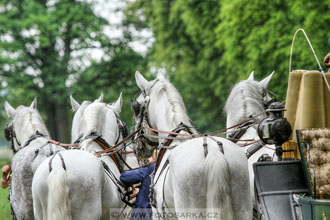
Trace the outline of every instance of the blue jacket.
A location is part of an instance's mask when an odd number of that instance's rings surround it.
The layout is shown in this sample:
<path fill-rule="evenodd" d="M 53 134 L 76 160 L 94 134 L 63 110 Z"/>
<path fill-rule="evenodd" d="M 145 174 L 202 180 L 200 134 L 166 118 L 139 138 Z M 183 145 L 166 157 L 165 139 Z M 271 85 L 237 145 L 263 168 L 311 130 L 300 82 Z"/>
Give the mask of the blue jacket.
<path fill-rule="evenodd" d="M 123 172 L 120 176 L 120 181 L 127 187 L 132 186 L 130 185 L 136 184 L 141 182 L 141 186 L 139 190 L 139 192 L 135 201 L 133 204 L 133 208 L 151 208 L 149 196 L 150 192 L 150 188 L 151 180 L 150 174 L 154 171 L 155 166 L 153 163 L 152 165 L 134 170 L 127 171 Z"/>

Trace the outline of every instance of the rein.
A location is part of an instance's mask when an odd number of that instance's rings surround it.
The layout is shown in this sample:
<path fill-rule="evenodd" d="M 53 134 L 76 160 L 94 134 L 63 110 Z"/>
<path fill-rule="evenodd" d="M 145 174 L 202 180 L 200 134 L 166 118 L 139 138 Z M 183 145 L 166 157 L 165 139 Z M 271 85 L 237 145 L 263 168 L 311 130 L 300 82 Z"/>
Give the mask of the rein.
<path fill-rule="evenodd" d="M 123 144 L 128 140 L 135 135 L 141 130 L 144 128 L 142 127 L 136 130 L 131 134 L 123 139 L 123 140 L 111 147 L 102 151 L 95 152 L 94 154 L 95 156 L 99 156 L 103 154 L 110 153 L 108 152 L 112 153 L 115 153 L 123 149 L 124 148 L 117 149 L 119 146 Z"/>
<path fill-rule="evenodd" d="M 78 148 L 79 144 L 75 143 L 71 144 L 62 143 L 54 140 L 49 140 L 48 143 L 49 143 L 60 146 L 66 148 L 72 147 L 77 148 Z"/>

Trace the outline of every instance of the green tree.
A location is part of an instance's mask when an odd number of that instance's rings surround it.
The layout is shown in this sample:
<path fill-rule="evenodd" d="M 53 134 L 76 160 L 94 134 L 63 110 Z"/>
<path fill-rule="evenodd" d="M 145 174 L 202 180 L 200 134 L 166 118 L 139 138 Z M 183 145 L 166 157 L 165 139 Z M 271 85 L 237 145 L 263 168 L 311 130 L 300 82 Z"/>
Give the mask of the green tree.
<path fill-rule="evenodd" d="M 104 94 L 104 102 L 108 103 L 115 102 L 118 98 L 121 91 L 123 95 L 123 103 L 121 115 L 121 119 L 127 123 L 128 127 L 130 127 L 134 125 L 131 109 L 131 101 L 136 93 L 140 90 L 136 86 L 134 74 L 136 70 L 143 72 L 147 71 L 148 62 L 146 57 L 144 57 L 128 47 L 118 47 L 111 53 L 111 60 L 103 59 L 99 62 L 93 62 L 91 66 L 85 70 L 73 88 L 74 98 L 81 102 L 85 100 L 93 100 L 99 97 L 94 94 Z"/>
<path fill-rule="evenodd" d="M 309 36 L 320 59 L 329 51 L 328 43 L 329 5 L 323 1 L 287 1 L 283 0 L 271 1 L 226 0 L 222 1 L 182 0 L 138 0 L 128 5 L 126 9 L 126 15 L 127 21 L 135 25 L 137 29 L 149 27 L 152 31 L 155 39 L 154 44 L 150 52 L 153 62 L 159 67 L 165 67 L 173 82 L 181 93 L 194 123 L 200 131 L 211 131 L 225 126 L 225 116 L 222 109 L 232 86 L 239 81 L 247 78 L 253 69 L 256 74 L 256 79 L 261 80 L 274 70 L 277 71 L 268 87 L 276 93 L 280 101 L 285 99 L 288 75 L 289 56 L 292 37 L 297 28 L 304 28 Z M 293 57 L 293 69 L 317 69 L 316 63 L 310 50 L 304 38 L 300 35 L 296 41 Z"/>
<path fill-rule="evenodd" d="M 109 25 L 107 21 L 94 13 L 91 3 L 74 0 L 60 0 L 56 1 L 44 0 L 5 0 L 0 2 L 0 74 L 2 82 L 3 95 L 15 104 L 29 104 L 34 96 L 38 95 L 39 107 L 47 117 L 46 123 L 53 137 L 61 141 L 68 142 L 70 137 L 68 112 L 69 95 L 72 91 L 71 81 L 81 73 L 86 56 L 91 48 L 106 48 L 110 51 L 113 46 L 110 39 L 103 32 L 103 26 Z"/>

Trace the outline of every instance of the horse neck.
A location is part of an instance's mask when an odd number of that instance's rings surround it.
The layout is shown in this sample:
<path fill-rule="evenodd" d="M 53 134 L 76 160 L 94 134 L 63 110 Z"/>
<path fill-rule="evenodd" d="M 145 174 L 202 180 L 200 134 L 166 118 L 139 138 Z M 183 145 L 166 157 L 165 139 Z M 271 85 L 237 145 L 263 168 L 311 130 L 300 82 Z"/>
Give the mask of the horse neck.
<path fill-rule="evenodd" d="M 103 138 L 107 143 L 110 147 L 115 145 L 118 138 L 118 128 L 117 119 L 115 114 L 112 110 L 108 109 L 105 105 L 101 106 L 101 102 L 98 108 L 100 109 L 91 111 L 84 117 L 85 121 L 84 123 L 86 127 L 84 134 L 85 137 L 91 135 L 89 134 L 95 133 Z M 81 145 L 82 149 L 92 153 L 105 150 L 101 146 L 94 141 L 90 140 L 85 140 Z M 105 162 L 112 171 L 119 175 L 119 172 L 115 163 L 109 156 L 102 156 L 100 159 Z M 119 140 L 120 142 L 120 137 Z"/>
<path fill-rule="evenodd" d="M 92 140 L 86 140 L 82 142 L 80 146 L 81 148 L 81 150 L 83 150 L 93 154 L 96 152 L 102 151 L 104 150 L 99 144 Z M 103 155 L 105 156 L 101 156 L 100 158 L 111 170 L 112 171 L 117 175 L 119 175 L 119 171 L 115 163 L 111 157 L 107 155 Z"/>
<path fill-rule="evenodd" d="M 23 123 L 19 130 L 20 130 L 20 132 L 16 134 L 18 138 L 18 139 L 22 145 L 30 138 L 35 134 L 38 132 L 42 134 L 43 135 L 45 135 L 44 138 L 49 139 L 49 134 L 43 122 L 42 121 L 34 120 L 35 121 L 27 122 Z"/>
<path fill-rule="evenodd" d="M 186 112 L 181 96 L 179 94 L 175 94 L 173 98 L 169 98 L 166 90 L 162 90 L 157 94 L 151 95 L 149 109 L 149 114 L 150 123 L 160 130 L 171 131 L 178 127 L 181 122 L 188 126 L 192 127 L 191 126 L 190 120 Z M 159 134 L 162 135 L 167 135 L 165 134 Z"/>
<path fill-rule="evenodd" d="M 249 139 L 259 140 L 259 138 L 256 127 L 252 126 L 250 127 L 246 130 L 246 132 L 238 139 L 243 140 L 251 140 Z"/>

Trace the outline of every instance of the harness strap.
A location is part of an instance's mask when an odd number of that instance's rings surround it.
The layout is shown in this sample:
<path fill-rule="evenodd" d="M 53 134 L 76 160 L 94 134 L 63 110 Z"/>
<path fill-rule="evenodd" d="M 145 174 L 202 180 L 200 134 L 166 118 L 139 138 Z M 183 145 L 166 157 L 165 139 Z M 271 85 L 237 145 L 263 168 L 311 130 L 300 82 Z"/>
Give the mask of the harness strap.
<path fill-rule="evenodd" d="M 117 154 L 122 162 L 123 162 L 125 166 L 131 170 L 132 170 L 132 166 L 131 168 L 123 158 L 120 153 L 117 153 Z"/>
<path fill-rule="evenodd" d="M 206 157 L 208 153 L 208 149 L 207 146 L 208 148 L 207 142 L 207 138 L 206 134 L 203 138 L 203 145 L 205 158 Z"/>
<path fill-rule="evenodd" d="M 94 139 L 92 140 L 94 141 L 105 150 L 113 148 L 104 140 L 104 139 L 98 136 Z M 109 155 L 112 159 L 116 165 L 119 171 L 120 169 L 121 171 L 119 161 L 116 159 L 115 154 L 109 154 Z"/>
<path fill-rule="evenodd" d="M 38 131 L 36 131 L 36 133 L 29 138 L 19 150 L 20 150 L 26 147 L 34 140 L 39 137 L 42 137 L 47 136 L 42 134 Z"/>
<path fill-rule="evenodd" d="M 168 172 L 170 168 L 169 166 L 168 169 L 166 171 L 164 178 L 162 191 L 162 195 L 163 199 L 162 206 L 163 216 L 165 216 L 166 212 L 166 210 L 165 210 L 167 206 L 165 198 L 165 183 Z"/>
<path fill-rule="evenodd" d="M 55 156 L 58 155 L 59 155 L 62 165 L 63 169 L 66 170 L 66 166 L 62 155 L 61 153 L 57 151 L 57 152 L 54 153 L 54 154 L 51 158 L 49 162 L 49 173 L 51 172 L 53 168 L 52 167 L 52 162 Z"/>
<path fill-rule="evenodd" d="M 258 142 L 249 147 L 246 152 L 246 155 L 248 159 L 255 153 L 263 147 L 264 145 L 262 142 L 258 141 Z"/>
<path fill-rule="evenodd" d="M 155 167 L 155 173 L 156 173 L 163 157 L 167 149 L 168 148 L 164 148 L 164 146 L 166 147 L 170 146 L 173 141 L 173 139 L 171 138 L 167 138 L 160 148 L 162 148 L 161 149 L 157 157 Z M 175 128 L 171 133 L 173 134 L 169 134 L 169 137 L 175 137 L 180 131 L 185 130 L 189 133 L 192 134 L 192 133 L 189 129 L 185 124 L 181 122 L 177 128 Z"/>
<path fill-rule="evenodd" d="M 150 202 L 152 206 L 156 208 L 157 207 L 157 203 L 155 199 L 154 198 L 154 186 L 157 184 L 160 177 L 163 172 L 169 164 L 169 160 L 166 160 L 155 182 L 154 179 L 156 174 L 156 170 L 154 170 L 151 176 L 151 180 L 150 193 Z"/>
<path fill-rule="evenodd" d="M 193 133 L 190 131 L 189 127 L 184 124 L 181 122 L 178 127 L 179 128 L 174 129 L 172 132 L 168 131 L 160 130 L 149 127 L 145 127 L 145 129 L 159 133 L 163 133 L 171 135 L 180 136 L 192 136 Z M 181 130 L 177 131 L 176 130 L 182 127 L 183 127 L 188 130 L 186 131 L 190 134 L 187 134 L 177 133 Z"/>
<path fill-rule="evenodd" d="M 53 144 L 63 147 L 77 147 L 80 145 L 77 143 L 69 144 L 63 143 L 53 140 L 49 140 L 48 142 L 52 144 Z"/>
<path fill-rule="evenodd" d="M 223 154 L 224 154 L 223 143 L 222 142 L 217 140 L 212 136 L 208 136 L 208 138 L 209 138 L 218 144 L 220 152 Z"/>
<path fill-rule="evenodd" d="M 230 139 L 235 143 L 242 137 L 250 126 L 251 124 L 252 126 L 255 122 L 254 120 L 251 120 L 247 121 L 236 128 L 234 132 L 232 132 L 229 136 Z"/>
<path fill-rule="evenodd" d="M 126 137 L 121 141 L 110 148 L 106 149 L 103 151 L 96 152 L 94 155 L 96 156 L 100 156 L 102 154 L 107 153 L 113 151 L 115 151 L 117 147 L 118 147 L 124 143 L 139 132 L 139 131 L 143 129 L 143 127 L 140 127 L 140 128 L 134 131 L 133 133 Z"/>

